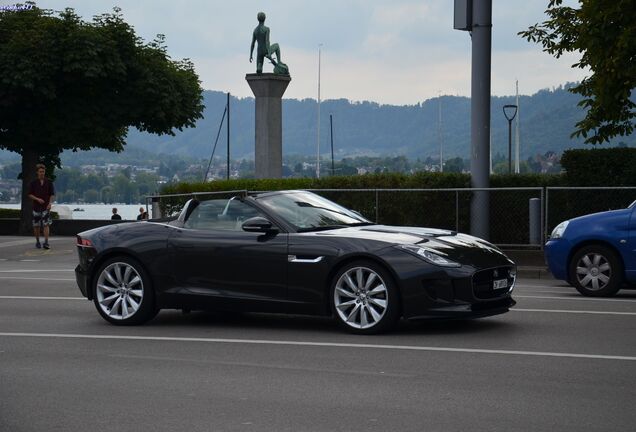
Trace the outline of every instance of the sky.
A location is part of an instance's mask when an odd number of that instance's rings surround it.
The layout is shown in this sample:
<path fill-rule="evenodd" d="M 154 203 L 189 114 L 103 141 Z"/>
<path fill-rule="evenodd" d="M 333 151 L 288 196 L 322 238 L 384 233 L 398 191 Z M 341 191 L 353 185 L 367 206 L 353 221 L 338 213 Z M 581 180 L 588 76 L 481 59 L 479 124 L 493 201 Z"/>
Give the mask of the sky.
<path fill-rule="evenodd" d="M 468 32 L 453 30 L 453 0 L 327 0 L 315 1 L 293 0 L 223 0 L 38 0 L 38 7 L 56 10 L 71 7 L 87 21 L 97 14 L 111 11 L 114 6 L 121 7 L 124 18 L 144 40 L 152 40 L 157 33 L 165 34 L 169 54 L 175 59 L 190 58 L 194 63 L 204 89 L 229 92 L 238 97 L 252 96 L 244 75 L 255 71 L 255 63 L 249 64 L 249 49 L 257 12 L 265 11 L 271 32 L 270 41 L 279 43 L 283 62 L 289 66 L 292 81 L 285 94 L 285 98 L 316 98 L 318 81 L 318 48 L 321 43 L 321 100 L 343 98 L 357 101 L 368 100 L 384 104 L 416 104 L 440 94 L 468 96 L 470 92 L 470 66 L 471 44 Z M 569 55 L 556 59 L 541 51 L 541 46 L 524 41 L 516 33 L 544 19 L 548 0 L 493 0 L 492 57 L 492 95 L 510 95 L 515 93 L 515 79 L 519 80 L 520 94 L 532 94 L 540 90 L 583 79 L 587 72 L 571 68 L 578 56 Z M 16 2 L 0 0 L 0 5 L 9 5 Z M 576 4 L 575 0 L 566 0 L 565 4 Z M 265 72 L 271 71 L 272 65 L 266 65 Z"/>

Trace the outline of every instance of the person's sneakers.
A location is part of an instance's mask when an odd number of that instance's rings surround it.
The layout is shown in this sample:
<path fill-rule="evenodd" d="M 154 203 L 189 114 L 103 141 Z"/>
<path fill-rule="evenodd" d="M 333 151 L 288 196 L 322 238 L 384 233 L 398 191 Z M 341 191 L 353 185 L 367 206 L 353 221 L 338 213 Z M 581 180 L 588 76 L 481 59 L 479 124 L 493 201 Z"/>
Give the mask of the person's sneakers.
<path fill-rule="evenodd" d="M 37 240 L 36 243 L 36 248 L 40 249 L 42 246 L 39 240 Z"/>
<path fill-rule="evenodd" d="M 46 241 L 43 245 L 43 248 L 46 249 L 50 249 L 49 243 L 47 242 Z"/>

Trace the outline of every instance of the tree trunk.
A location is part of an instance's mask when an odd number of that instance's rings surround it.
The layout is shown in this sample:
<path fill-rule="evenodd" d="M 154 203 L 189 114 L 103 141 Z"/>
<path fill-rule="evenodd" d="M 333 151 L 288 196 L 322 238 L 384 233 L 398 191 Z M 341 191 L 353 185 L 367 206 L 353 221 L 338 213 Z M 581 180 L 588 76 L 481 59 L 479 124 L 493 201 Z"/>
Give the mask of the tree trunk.
<path fill-rule="evenodd" d="M 36 165 L 38 162 L 38 157 L 37 152 L 29 149 L 24 149 L 22 153 L 22 175 L 21 212 L 19 234 L 24 235 L 29 235 L 33 233 L 32 222 L 32 200 L 28 197 L 29 189 L 29 185 L 36 177 Z"/>

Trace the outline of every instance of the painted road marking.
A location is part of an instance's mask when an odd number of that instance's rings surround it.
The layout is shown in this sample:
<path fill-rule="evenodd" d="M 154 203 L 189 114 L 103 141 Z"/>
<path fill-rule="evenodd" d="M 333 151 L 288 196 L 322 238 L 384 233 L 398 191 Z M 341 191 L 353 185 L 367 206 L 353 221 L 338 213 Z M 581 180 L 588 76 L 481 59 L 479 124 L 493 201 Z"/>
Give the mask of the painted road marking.
<path fill-rule="evenodd" d="M 563 300 L 590 301 L 618 302 L 625 302 L 632 303 L 636 302 L 636 298 L 630 299 L 603 298 L 596 298 L 577 296 L 570 297 L 548 296 L 539 296 L 521 295 L 517 295 L 513 293 L 513 298 L 531 298 L 540 299 Z"/>
<path fill-rule="evenodd" d="M 631 316 L 636 315 L 636 312 L 603 311 L 570 310 L 556 309 L 540 309 L 518 308 L 515 307 L 510 309 L 510 311 L 522 312 L 555 313 L 580 314 L 616 315 L 620 315 Z M 71 301 L 80 300 L 86 300 L 86 297 L 72 297 L 50 296 L 23 296 L 8 295 L 4 296 L 0 296 L 0 299 L 15 300 L 73 300 Z M 56 280 L 73 281 L 73 279 L 45 279 L 48 280 Z M 23 278 L 26 279 L 34 279 L 32 278 Z M 0 279 L 4 279 L 2 276 Z"/>
<path fill-rule="evenodd" d="M 13 269 L 11 270 L 0 270 L 0 273 L 32 273 L 53 272 L 72 272 L 75 270 L 71 269 L 49 269 L 45 270 L 41 269 Z"/>
<path fill-rule="evenodd" d="M 6 299 L 29 300 L 87 300 L 83 297 L 64 297 L 44 296 L 0 296 L 0 299 Z"/>
<path fill-rule="evenodd" d="M 56 281 L 75 281 L 75 279 L 65 278 L 49 278 L 27 277 L 22 277 L 4 276 L 0 276 L 0 279 L 21 280 L 35 280 Z"/>
<path fill-rule="evenodd" d="M 0 337 L 54 338 L 73 339 L 122 340 L 146 341 L 194 342 L 228 344 L 265 345 L 326 347 L 345 348 L 411 351 L 446 352 L 481 354 L 492 354 L 522 356 L 553 357 L 586 359 L 609 360 L 636 361 L 636 356 L 607 355 L 575 353 L 508 350 L 503 350 L 423 346 L 401 345 L 371 344 L 322 342 L 271 340 L 236 339 L 214 338 L 174 337 L 146 336 L 106 335 L 76 334 L 42 333 L 17 333 L 1 332 Z"/>
<path fill-rule="evenodd" d="M 543 313 L 541 312 L 551 313 L 559 313 L 582 314 L 587 314 L 610 315 L 636 315 L 636 312 L 627 312 L 605 311 L 594 311 L 572 310 L 563 310 L 541 309 L 531 309 L 517 308 L 513 308 L 509 311 L 518 312 L 536 312 Z"/>

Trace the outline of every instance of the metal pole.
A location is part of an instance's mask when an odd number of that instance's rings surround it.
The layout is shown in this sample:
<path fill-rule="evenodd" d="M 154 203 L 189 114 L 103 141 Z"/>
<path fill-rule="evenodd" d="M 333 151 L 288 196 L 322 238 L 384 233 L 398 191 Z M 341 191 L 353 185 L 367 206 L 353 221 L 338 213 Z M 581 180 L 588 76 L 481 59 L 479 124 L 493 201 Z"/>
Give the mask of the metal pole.
<path fill-rule="evenodd" d="M 491 65 L 492 0 L 474 0 L 472 11 L 472 56 L 471 79 L 471 184 L 473 188 L 489 188 L 490 121 Z M 471 234 L 485 239 L 489 239 L 489 191 L 474 191 L 471 201 Z"/>
<path fill-rule="evenodd" d="M 379 190 L 375 189 L 375 222 L 377 225 L 379 218 L 379 200 L 378 191 Z"/>
<path fill-rule="evenodd" d="M 455 190 L 455 194 L 456 210 L 456 231 L 459 232 L 459 191 Z"/>
<path fill-rule="evenodd" d="M 519 97 L 518 84 L 518 80 L 516 80 L 516 100 L 517 110 L 515 122 L 516 127 L 515 132 L 515 156 L 516 154 L 515 163 L 515 171 L 518 175 L 520 172 L 520 147 L 519 114 Z"/>
<path fill-rule="evenodd" d="M 512 148 L 511 135 L 511 131 L 512 119 L 508 119 L 509 129 L 509 138 L 508 142 L 509 158 L 509 165 L 508 174 L 512 174 Z"/>
<path fill-rule="evenodd" d="M 230 177 L 230 94 L 228 91 L 227 96 L 227 103 L 226 107 L 227 111 L 227 173 L 226 177 L 229 181 Z"/>
<path fill-rule="evenodd" d="M 318 106 L 317 119 L 317 154 L 316 173 L 316 177 L 320 179 L 320 113 L 321 97 L 320 93 L 321 77 L 321 48 L 322 44 L 319 44 L 318 59 L 318 95 L 317 102 Z"/>
<path fill-rule="evenodd" d="M 334 152 L 333 141 L 333 127 L 332 114 L 330 114 L 330 132 L 331 150 L 331 154 L 332 170 L 331 175 L 333 176 L 335 172 Z"/>
<path fill-rule="evenodd" d="M 441 92 L 439 92 L 438 95 L 438 136 L 440 148 L 440 172 L 443 172 L 443 151 L 442 128 L 442 113 L 441 96 Z"/>

